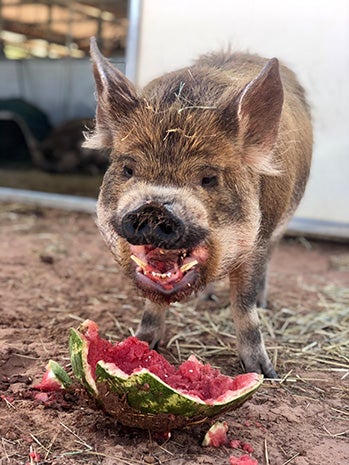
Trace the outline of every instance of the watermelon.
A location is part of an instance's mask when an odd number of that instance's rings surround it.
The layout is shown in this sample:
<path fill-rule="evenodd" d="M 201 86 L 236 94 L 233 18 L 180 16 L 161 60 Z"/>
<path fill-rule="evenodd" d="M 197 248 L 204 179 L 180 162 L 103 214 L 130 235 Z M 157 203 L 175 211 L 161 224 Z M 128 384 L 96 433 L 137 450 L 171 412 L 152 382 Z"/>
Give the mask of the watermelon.
<path fill-rule="evenodd" d="M 71 329 L 69 347 L 72 366 L 75 376 L 91 395 L 95 397 L 104 410 L 113 416 L 123 425 L 150 429 L 156 431 L 167 431 L 204 422 L 213 417 L 238 407 L 250 397 L 262 383 L 263 376 L 256 373 L 243 374 L 233 378 L 224 375 L 210 365 L 201 363 L 193 355 L 177 369 L 155 350 L 150 350 L 148 344 L 134 337 L 130 337 L 114 345 L 99 336 L 97 323 L 87 319 L 77 330 Z"/>
<path fill-rule="evenodd" d="M 248 455 L 242 455 L 244 456 L 237 457 L 231 456 L 230 459 L 230 465 L 258 465 L 258 464 L 257 460 L 254 459 Z"/>
<path fill-rule="evenodd" d="M 57 391 L 68 388 L 74 383 L 69 376 L 63 368 L 56 362 L 50 359 L 46 366 L 46 370 L 40 383 L 33 386 L 34 389 L 46 392 Z"/>
<path fill-rule="evenodd" d="M 203 446 L 219 447 L 228 443 L 227 435 L 228 427 L 227 422 L 215 422 L 211 427 L 206 433 L 202 443 Z"/>

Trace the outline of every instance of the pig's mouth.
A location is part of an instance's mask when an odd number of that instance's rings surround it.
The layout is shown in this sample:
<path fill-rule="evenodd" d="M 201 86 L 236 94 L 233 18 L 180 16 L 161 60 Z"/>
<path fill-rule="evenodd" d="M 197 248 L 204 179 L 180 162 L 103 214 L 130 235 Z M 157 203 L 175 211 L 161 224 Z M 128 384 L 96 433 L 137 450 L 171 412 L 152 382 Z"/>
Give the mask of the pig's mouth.
<path fill-rule="evenodd" d="M 156 248 L 150 245 L 131 245 L 131 258 L 136 265 L 136 280 L 138 285 L 146 291 L 155 291 L 166 296 L 171 296 L 178 293 L 190 294 L 199 287 L 199 269 L 206 263 L 208 256 L 208 248 L 204 245 L 199 245 L 192 249 L 181 249 L 171 250 Z"/>

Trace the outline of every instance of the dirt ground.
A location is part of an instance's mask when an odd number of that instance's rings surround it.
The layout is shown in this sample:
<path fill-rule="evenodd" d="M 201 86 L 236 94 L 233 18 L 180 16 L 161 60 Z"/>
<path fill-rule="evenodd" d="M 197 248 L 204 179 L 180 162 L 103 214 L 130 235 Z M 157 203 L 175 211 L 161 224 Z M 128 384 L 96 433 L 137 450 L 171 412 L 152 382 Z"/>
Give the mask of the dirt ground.
<path fill-rule="evenodd" d="M 69 368 L 67 340 L 70 328 L 89 318 L 98 322 L 102 334 L 114 341 L 124 339 L 136 327 L 142 311 L 143 303 L 123 276 L 100 238 L 91 215 L 50 210 L 14 204 L 0 204 L 0 464 L 48 464 L 53 465 L 92 464 L 110 465 L 167 464 L 175 465 L 200 464 L 229 465 L 229 456 L 241 456 L 247 452 L 225 446 L 214 448 L 201 447 L 208 424 L 188 430 L 173 431 L 170 439 L 163 443 L 149 431 L 126 428 L 96 409 L 92 401 L 80 390 L 63 394 L 49 406 L 33 399 L 31 386 L 40 380 L 50 358 Z M 281 382 L 266 381 L 253 398 L 236 411 L 225 414 L 222 418 L 229 426 L 228 437 L 251 445 L 254 450 L 251 455 L 261 465 L 311 465 L 349 463 L 349 245 L 287 238 L 279 247 L 272 261 L 269 308 L 260 312 L 267 348 L 275 363 Z M 193 352 L 201 359 L 219 367 L 225 374 L 234 375 L 242 371 L 236 356 L 234 333 L 228 305 L 228 292 L 224 282 L 217 289 L 217 302 L 191 302 L 173 306 L 168 315 L 166 340 L 161 352 L 173 363 L 178 363 Z"/>

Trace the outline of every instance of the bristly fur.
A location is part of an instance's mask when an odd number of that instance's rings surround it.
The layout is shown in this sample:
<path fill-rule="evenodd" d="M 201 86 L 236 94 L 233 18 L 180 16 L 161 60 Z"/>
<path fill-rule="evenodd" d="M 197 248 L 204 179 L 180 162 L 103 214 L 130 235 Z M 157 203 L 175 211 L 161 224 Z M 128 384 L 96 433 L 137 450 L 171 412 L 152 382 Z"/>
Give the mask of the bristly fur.
<path fill-rule="evenodd" d="M 110 149 L 110 166 L 105 175 L 98 202 L 98 225 L 108 246 L 123 269 L 150 301 L 136 335 L 155 347 L 163 335 L 164 309 L 167 303 L 182 300 L 213 280 L 228 276 L 230 280 L 232 309 L 236 330 L 239 354 L 247 370 L 262 372 L 267 376 L 276 377 L 275 372 L 265 350 L 259 328 L 256 306 L 266 301 L 267 265 L 275 243 L 280 237 L 303 194 L 310 169 L 312 146 L 312 133 L 310 113 L 303 89 L 292 72 L 273 58 L 269 60 L 254 55 L 229 51 L 204 55 L 191 66 L 160 76 L 140 91 L 104 58 L 92 41 L 91 50 L 98 97 L 95 131 L 87 138 L 85 146 Z M 205 257 L 196 255 L 198 259 L 192 274 L 177 280 L 172 287 L 164 286 L 167 274 L 155 272 L 151 276 L 158 282 L 150 281 L 142 267 L 137 271 L 130 257 L 133 249 L 130 244 L 151 247 L 162 264 L 166 261 L 172 266 L 171 257 L 205 249 Z M 171 240 L 158 232 L 160 210 L 162 217 L 171 218 L 177 229 Z M 179 227 L 183 233 L 178 237 Z"/>

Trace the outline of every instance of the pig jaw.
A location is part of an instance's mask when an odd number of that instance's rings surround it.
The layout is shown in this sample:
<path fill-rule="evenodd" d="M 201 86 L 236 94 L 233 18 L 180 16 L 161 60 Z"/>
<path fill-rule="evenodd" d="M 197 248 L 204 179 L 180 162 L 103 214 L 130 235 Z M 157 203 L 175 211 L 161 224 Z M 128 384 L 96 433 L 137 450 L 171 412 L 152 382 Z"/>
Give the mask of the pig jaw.
<path fill-rule="evenodd" d="M 169 250 L 157 248 L 151 245 L 133 245 L 129 243 L 123 238 L 114 235 L 114 239 L 112 243 L 107 240 L 110 249 L 118 262 L 133 281 L 144 297 L 159 304 L 166 304 L 183 300 L 206 285 L 207 278 L 206 278 L 208 266 L 210 261 L 209 248 L 205 243 L 201 243 L 193 249 L 173 249 Z"/>
<path fill-rule="evenodd" d="M 166 304 L 182 300 L 186 298 L 207 284 L 207 276 L 213 264 L 214 249 L 209 238 L 209 232 L 206 212 L 204 207 L 198 200 L 179 192 L 174 188 L 147 187 L 143 188 L 121 195 L 117 202 L 113 203 L 113 210 L 103 196 L 103 188 L 97 206 L 97 224 L 104 239 L 115 258 L 145 297 L 159 304 Z M 128 225 L 125 229 L 123 218 L 132 216 L 133 212 L 139 213 L 140 205 L 148 206 L 154 204 L 159 205 L 171 204 L 171 210 L 176 219 L 184 225 L 181 235 L 177 238 L 171 237 L 167 242 L 161 233 L 159 237 L 153 230 L 158 224 L 158 210 L 154 216 L 154 220 L 150 220 L 145 232 L 138 237 L 135 231 L 142 227 L 143 223 L 137 225 L 130 234 Z M 140 216 L 142 223 L 148 212 L 142 211 Z M 146 194 L 139 197 L 139 192 Z"/>
<path fill-rule="evenodd" d="M 167 250 L 156 248 L 150 245 L 142 246 L 129 246 L 132 253 L 131 258 L 135 263 L 133 268 L 134 278 L 137 285 L 143 292 L 145 296 L 158 303 L 165 303 L 181 300 L 203 285 L 202 281 L 207 260 L 209 255 L 207 247 L 203 242 L 192 249 Z"/>

